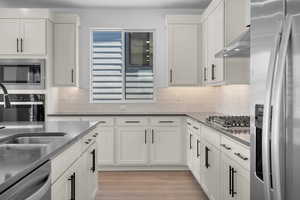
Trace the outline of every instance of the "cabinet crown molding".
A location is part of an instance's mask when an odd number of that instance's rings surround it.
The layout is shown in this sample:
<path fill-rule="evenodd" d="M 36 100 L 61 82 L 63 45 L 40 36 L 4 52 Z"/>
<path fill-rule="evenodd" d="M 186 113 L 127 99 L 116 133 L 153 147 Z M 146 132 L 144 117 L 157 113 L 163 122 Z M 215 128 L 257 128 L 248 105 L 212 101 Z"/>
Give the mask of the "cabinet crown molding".
<path fill-rule="evenodd" d="M 52 11 L 51 13 L 50 9 L 40 9 L 22 8 L 0 8 L 0 18 L 11 18 L 15 19 L 24 18 L 28 18 L 35 19 L 33 18 L 46 19 L 52 19 Z"/>

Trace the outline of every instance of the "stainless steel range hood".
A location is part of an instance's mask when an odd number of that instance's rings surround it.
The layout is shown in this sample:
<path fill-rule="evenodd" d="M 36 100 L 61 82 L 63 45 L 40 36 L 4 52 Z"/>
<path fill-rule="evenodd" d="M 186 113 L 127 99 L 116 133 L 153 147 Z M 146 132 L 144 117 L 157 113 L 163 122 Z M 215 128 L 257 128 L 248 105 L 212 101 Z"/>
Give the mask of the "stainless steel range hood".
<path fill-rule="evenodd" d="M 250 29 L 248 28 L 247 30 L 242 33 L 239 37 L 234 40 L 226 47 L 220 51 L 215 54 L 215 57 L 250 57 Z"/>

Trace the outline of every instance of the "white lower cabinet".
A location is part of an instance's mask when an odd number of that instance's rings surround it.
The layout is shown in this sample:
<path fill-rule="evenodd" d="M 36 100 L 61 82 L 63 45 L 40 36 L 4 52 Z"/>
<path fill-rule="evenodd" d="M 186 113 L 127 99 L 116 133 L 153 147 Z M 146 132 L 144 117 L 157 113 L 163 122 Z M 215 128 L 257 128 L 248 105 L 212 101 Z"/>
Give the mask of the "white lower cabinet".
<path fill-rule="evenodd" d="M 98 165 L 114 165 L 115 161 L 114 160 L 114 151 L 115 147 L 114 142 L 114 128 L 110 127 L 101 127 L 98 132 L 99 132 L 99 135 L 97 140 L 98 152 L 98 157 L 97 162 L 98 160 Z"/>
<path fill-rule="evenodd" d="M 96 139 L 97 135 L 95 131 L 91 132 L 80 141 L 67 149 L 51 161 L 52 165 L 52 172 L 51 199 L 54 200 L 68 200 L 72 199 L 81 200 L 94 200 L 96 196 L 97 186 L 97 171 L 96 167 L 97 155 L 97 150 Z M 82 150 L 81 152 L 74 152 L 74 145 L 78 148 Z M 65 161 L 66 164 L 60 164 Z M 85 143 L 90 140 L 90 143 Z M 65 169 L 60 169 L 63 167 Z"/>
<path fill-rule="evenodd" d="M 243 168 L 237 163 L 226 155 L 222 153 L 221 166 L 221 196 L 222 196 L 224 200 L 250 200 L 250 176 L 249 171 Z"/>
<path fill-rule="evenodd" d="M 150 163 L 154 165 L 178 165 L 182 163 L 182 149 L 182 135 L 180 129 L 176 128 L 162 127 L 159 127 L 151 129 L 151 148 L 151 159 Z"/>
<path fill-rule="evenodd" d="M 220 170 L 219 172 L 220 166 L 220 152 L 215 146 L 211 145 L 205 141 L 203 143 L 202 149 L 203 147 L 202 152 L 204 152 L 204 166 L 201 166 L 204 168 L 203 173 L 204 177 L 202 178 L 205 180 L 205 184 L 207 188 L 207 194 L 210 199 L 211 200 L 218 200 L 219 198 L 220 177 Z"/>
<path fill-rule="evenodd" d="M 143 127 L 121 127 L 116 129 L 116 138 L 117 160 L 117 164 L 122 165 L 146 165 L 148 162 L 148 149 L 149 143 L 147 135 L 147 129 Z"/>
<path fill-rule="evenodd" d="M 250 181 L 249 164 L 250 166 L 249 157 L 250 155 L 249 148 L 227 137 L 216 131 L 189 118 L 186 120 L 186 143 L 187 165 L 192 173 L 207 195 L 210 200 L 250 200 Z M 197 127 L 197 126 L 201 127 L 199 132 Z"/>

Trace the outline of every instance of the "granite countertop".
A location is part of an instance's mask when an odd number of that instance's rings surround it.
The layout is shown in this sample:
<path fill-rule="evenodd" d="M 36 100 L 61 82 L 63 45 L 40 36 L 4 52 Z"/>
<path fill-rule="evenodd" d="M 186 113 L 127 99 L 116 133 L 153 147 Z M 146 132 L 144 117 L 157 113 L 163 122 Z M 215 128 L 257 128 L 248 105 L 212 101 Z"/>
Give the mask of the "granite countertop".
<path fill-rule="evenodd" d="M 57 117 L 62 116 L 69 117 L 92 116 L 96 117 L 98 116 L 100 117 L 105 116 L 109 117 L 110 116 L 159 116 L 186 116 L 190 117 L 199 122 L 209 127 L 214 129 L 231 138 L 247 146 L 250 146 L 250 132 L 242 133 L 233 133 L 225 130 L 212 124 L 207 122 L 206 118 L 211 115 L 223 115 L 219 113 L 197 112 L 193 112 L 189 113 L 183 112 L 152 112 L 138 113 L 122 112 L 120 113 L 58 113 L 48 114 L 48 116 Z"/>
<path fill-rule="evenodd" d="M 214 114 L 200 113 L 187 113 L 186 115 L 203 124 L 218 131 L 227 136 L 249 147 L 250 145 L 250 129 L 246 132 L 239 132 L 233 133 L 222 128 L 214 125 L 206 121 L 206 120 L 209 115 L 213 115 Z"/>
<path fill-rule="evenodd" d="M 83 122 L 49 122 L 35 123 L 21 122 L 0 124 L 6 126 L 6 128 L 0 130 L 0 146 L 4 149 L 10 148 L 9 145 L 1 144 L 3 141 L 14 138 L 16 135 L 21 136 L 25 134 L 34 134 L 39 135 L 55 133 L 61 133 L 65 134 L 62 141 L 57 142 L 47 146 L 44 145 L 46 150 L 43 150 L 36 160 L 32 160 L 28 162 L 16 161 L 6 158 L 4 153 L 0 154 L 0 193 L 13 184 L 32 171 L 33 169 L 49 160 L 53 159 L 55 157 L 71 145 L 80 139 L 89 132 L 93 129 L 96 128 L 97 122 L 81 121 Z M 19 150 L 13 153 L 23 152 Z M 5 162 L 4 160 L 8 160 L 10 162 Z M 14 145 L 17 147 L 19 144 Z"/>

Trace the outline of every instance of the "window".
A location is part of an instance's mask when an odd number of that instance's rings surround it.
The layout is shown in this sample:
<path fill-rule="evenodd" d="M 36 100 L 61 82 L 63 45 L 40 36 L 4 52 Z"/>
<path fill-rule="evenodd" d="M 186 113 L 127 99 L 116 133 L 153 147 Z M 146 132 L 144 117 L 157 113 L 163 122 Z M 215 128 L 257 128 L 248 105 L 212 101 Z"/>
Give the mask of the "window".
<path fill-rule="evenodd" d="M 142 31 L 138 32 L 134 31 L 120 31 L 98 30 L 92 30 L 91 35 L 91 102 L 95 103 L 110 102 L 121 102 L 152 101 L 154 97 L 153 54 L 153 32 L 148 32 Z"/>

